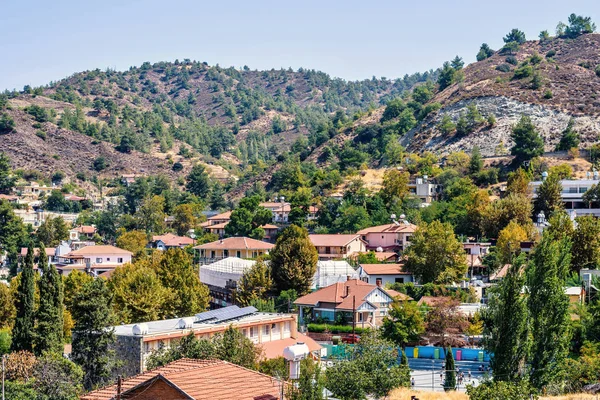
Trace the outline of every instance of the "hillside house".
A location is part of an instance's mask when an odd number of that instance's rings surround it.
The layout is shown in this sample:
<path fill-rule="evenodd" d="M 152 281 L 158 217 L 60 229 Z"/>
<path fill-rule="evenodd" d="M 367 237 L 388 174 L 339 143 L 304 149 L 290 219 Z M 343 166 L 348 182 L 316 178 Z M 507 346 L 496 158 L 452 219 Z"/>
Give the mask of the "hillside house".
<path fill-rule="evenodd" d="M 56 266 L 60 273 L 64 275 L 68 275 L 73 270 L 87 271 L 96 274 L 100 274 L 112 270 L 124 264 L 132 262 L 133 253 L 123 249 L 110 245 L 95 245 L 93 246 L 87 246 L 70 252 L 64 255 L 59 256 Z"/>
<path fill-rule="evenodd" d="M 182 249 L 188 246 L 195 244 L 195 240 L 189 237 L 183 236 L 178 236 L 170 233 L 163 235 L 157 235 L 153 236 L 149 247 L 163 251 L 167 250 L 171 248 L 180 248 Z"/>
<path fill-rule="evenodd" d="M 403 264 L 360 264 L 358 270 L 359 277 L 362 281 L 379 286 L 384 286 L 395 283 L 402 283 L 415 282 L 413 274 L 404 270 L 403 268 Z"/>
<path fill-rule="evenodd" d="M 270 210 L 273 214 L 273 223 L 287 224 L 289 220 L 289 215 L 291 211 L 291 204 L 287 202 L 264 202 L 259 205 Z M 309 206 L 307 220 L 315 220 L 317 216 L 318 208 L 314 206 Z"/>
<path fill-rule="evenodd" d="M 297 340 L 305 342 L 311 351 L 320 352 L 321 346 L 306 336 L 298 332 L 296 315 L 291 314 L 265 313 L 259 312 L 253 307 L 240 308 L 236 306 L 229 307 L 200 313 L 190 317 L 153 321 L 144 323 L 120 325 L 114 327 L 116 339 L 115 349 L 120 356 L 122 363 L 119 369 L 118 373 L 128 376 L 141 373 L 146 370 L 146 361 L 151 354 L 162 347 L 169 348 L 171 344 L 192 333 L 197 338 L 209 338 L 220 332 L 224 331 L 231 326 L 236 329 L 240 330 L 242 334 L 263 350 L 265 358 L 276 358 L 282 356 L 283 348 L 295 344 Z"/>
<path fill-rule="evenodd" d="M 588 173 L 588 179 L 577 179 L 579 180 L 569 179 L 561 180 L 560 183 L 562 187 L 561 198 L 566 211 L 578 216 L 591 215 L 600 218 L 600 203 L 594 202 L 590 204 L 586 203 L 583 199 L 583 195 L 594 185 L 600 184 L 600 178 L 597 171 L 592 174 Z M 542 181 L 533 181 L 529 183 L 533 193 L 532 201 L 535 201 L 539 188 L 547 176 L 547 172 L 542 172 Z"/>
<path fill-rule="evenodd" d="M 427 206 L 433 201 L 438 199 L 440 195 L 441 191 L 441 186 L 430 181 L 429 181 L 427 176 L 422 176 L 424 177 L 415 179 L 415 181 L 408 184 L 409 193 L 413 196 L 421 200 L 423 206 Z"/>
<path fill-rule="evenodd" d="M 321 260 L 336 259 L 343 259 L 355 257 L 360 253 L 366 252 L 366 242 L 357 234 L 310 234 L 309 238 L 311 242 L 315 247 Z"/>
<path fill-rule="evenodd" d="M 226 211 L 228 212 L 218 214 L 208 218 L 207 217 L 207 221 L 201 223 L 200 225 L 201 227 L 206 229 L 207 227 L 219 224 L 225 224 L 229 222 L 231 218 L 231 211 Z"/>
<path fill-rule="evenodd" d="M 199 253 L 201 264 L 210 263 L 230 257 L 235 257 L 239 258 L 252 259 L 268 254 L 273 248 L 273 244 L 246 237 L 229 237 L 213 242 L 204 244 L 194 247 Z"/>
<path fill-rule="evenodd" d="M 394 221 L 394 223 L 366 228 L 357 232 L 361 237 L 367 244 L 367 250 L 374 250 L 384 252 L 399 252 L 405 250 L 410 244 L 410 240 L 417 228 L 417 226 L 408 222 L 404 219 L 399 222 Z"/>
<path fill-rule="evenodd" d="M 81 225 L 69 230 L 69 241 L 86 241 L 93 240 L 97 230 L 95 226 L 85 225 Z"/>
<path fill-rule="evenodd" d="M 341 319 L 348 323 L 352 323 L 354 310 L 356 323 L 364 327 L 377 327 L 381 325 L 383 319 L 387 314 L 395 294 L 388 293 L 384 288 L 356 279 L 352 279 L 345 282 L 339 282 L 301 297 L 293 303 L 299 307 L 299 320 L 304 322 L 304 315 L 306 311 L 312 320 L 322 319 L 332 322 Z"/>

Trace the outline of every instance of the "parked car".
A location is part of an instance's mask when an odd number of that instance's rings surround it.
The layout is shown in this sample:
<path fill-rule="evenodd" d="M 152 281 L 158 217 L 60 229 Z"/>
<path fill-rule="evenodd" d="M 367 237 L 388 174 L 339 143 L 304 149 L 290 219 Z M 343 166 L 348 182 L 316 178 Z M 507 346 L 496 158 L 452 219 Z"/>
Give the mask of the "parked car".
<path fill-rule="evenodd" d="M 350 334 L 342 338 L 342 343 L 351 344 L 355 344 L 360 342 L 360 336 L 356 334 Z"/>

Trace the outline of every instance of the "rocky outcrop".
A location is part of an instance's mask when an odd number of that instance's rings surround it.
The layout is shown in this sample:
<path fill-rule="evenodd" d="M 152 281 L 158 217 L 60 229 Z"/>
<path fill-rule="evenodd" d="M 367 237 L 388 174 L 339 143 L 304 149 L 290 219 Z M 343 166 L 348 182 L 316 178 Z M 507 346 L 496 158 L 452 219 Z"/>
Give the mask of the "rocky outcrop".
<path fill-rule="evenodd" d="M 550 108 L 539 104 L 531 104 L 503 96 L 488 96 L 462 100 L 441 109 L 434 115 L 430 116 L 401 139 L 401 144 L 414 151 L 432 151 L 442 154 L 463 150 L 468 152 L 475 146 L 479 146 L 483 155 L 488 156 L 498 155 L 499 148 L 501 144 L 508 152 L 514 143 L 510 140 L 511 129 L 523 115 L 529 116 L 544 139 L 546 151 L 552 151 L 560 139 L 562 132 L 572 117 L 575 122 L 575 129 L 581 134 L 581 147 L 586 147 L 598 141 L 600 132 L 600 115 L 578 115 L 574 116 L 567 112 Z M 492 114 L 496 117 L 496 124 L 492 127 L 485 125 L 469 135 L 460 137 L 455 134 L 447 135 L 442 134 L 437 127 L 444 115 L 448 115 L 454 122 L 467 111 L 467 107 L 472 104 L 477 107 L 482 116 L 486 117 Z"/>

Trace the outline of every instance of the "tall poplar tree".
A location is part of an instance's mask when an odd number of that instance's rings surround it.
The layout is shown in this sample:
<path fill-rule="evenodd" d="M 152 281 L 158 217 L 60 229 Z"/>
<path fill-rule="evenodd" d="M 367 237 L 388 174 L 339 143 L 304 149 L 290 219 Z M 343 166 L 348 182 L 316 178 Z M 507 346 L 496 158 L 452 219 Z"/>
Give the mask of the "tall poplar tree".
<path fill-rule="evenodd" d="M 527 319 L 528 315 L 526 298 L 522 294 L 525 279 L 521 271 L 525 261 L 525 255 L 522 254 L 515 258 L 505 277 L 489 296 L 489 304 L 483 315 L 484 319 L 484 347 L 492 354 L 490 362 L 496 381 L 511 381 L 518 378 L 523 371 L 528 348 L 528 328 Z"/>
<path fill-rule="evenodd" d="M 84 286 L 74 299 L 71 311 L 75 324 L 73 331 L 72 353 L 71 357 L 74 362 L 82 367 L 84 374 L 83 384 L 86 390 L 91 390 L 108 382 L 114 362 L 113 358 L 114 352 L 109 347 L 115 342 L 114 329 L 110 328 L 114 322 L 112 307 L 112 297 L 104 279 L 95 279 Z"/>
<path fill-rule="evenodd" d="M 35 287 L 33 265 L 34 267 L 34 251 L 33 244 L 30 242 L 24 264 L 22 269 L 19 286 L 15 298 L 16 318 L 14 327 L 12 331 L 12 338 L 11 351 L 19 351 L 24 350 L 29 351 L 33 351 L 34 326 L 35 322 L 34 307 L 34 301 Z"/>
<path fill-rule="evenodd" d="M 444 391 L 456 390 L 456 378 L 455 363 L 451 347 L 446 348 L 445 365 L 445 372 Z"/>
<path fill-rule="evenodd" d="M 535 249 L 528 271 L 527 284 L 529 291 L 528 306 L 530 315 L 532 343 L 529 362 L 531 369 L 531 381 L 533 386 L 540 389 L 558 380 L 568 352 L 569 337 L 569 300 L 564 291 L 565 281 L 569 268 L 571 257 L 571 242 L 570 238 L 551 232 L 545 232 L 542 239 Z"/>
<path fill-rule="evenodd" d="M 35 346 L 34 350 L 36 355 L 41 356 L 45 351 L 61 354 L 63 353 L 63 287 L 62 280 L 54 265 L 48 265 L 48 260 L 46 256 L 44 243 L 40 243 L 40 253 L 38 267 L 42 274 L 39 282 L 40 302 L 37 312 L 37 324 L 35 330 Z"/>

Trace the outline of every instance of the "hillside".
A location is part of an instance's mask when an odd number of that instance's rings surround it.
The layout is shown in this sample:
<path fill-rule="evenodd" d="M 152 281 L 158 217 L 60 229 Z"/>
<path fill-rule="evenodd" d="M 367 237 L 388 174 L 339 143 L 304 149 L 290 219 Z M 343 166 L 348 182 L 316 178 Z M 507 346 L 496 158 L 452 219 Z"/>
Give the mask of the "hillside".
<path fill-rule="evenodd" d="M 462 149 L 468 150 L 477 144 L 485 155 L 494 155 L 497 151 L 496 147 L 502 142 L 508 150 L 512 144 L 509 137 L 511 128 L 522 115 L 530 116 L 544 138 L 547 152 L 553 149 L 570 119 L 574 119 L 576 130 L 580 133 L 583 148 L 596 142 L 600 131 L 600 78 L 594 70 L 600 65 L 600 34 L 586 34 L 573 39 L 553 38 L 543 42 L 531 41 L 524 43 L 514 55 L 495 53 L 489 58 L 469 65 L 463 69 L 464 79 L 446 88 L 431 99 L 429 104 L 438 103 L 441 107 L 403 137 L 402 144 L 413 150 L 429 150 L 446 153 Z M 461 114 L 466 114 L 468 105 L 475 105 L 484 118 L 493 113 L 497 121 L 493 127 L 483 126 L 466 136 L 444 134 L 438 129 L 438 125 L 444 116 L 449 116 L 455 123 Z M 525 72 L 523 77 L 514 76 L 516 72 Z"/>

